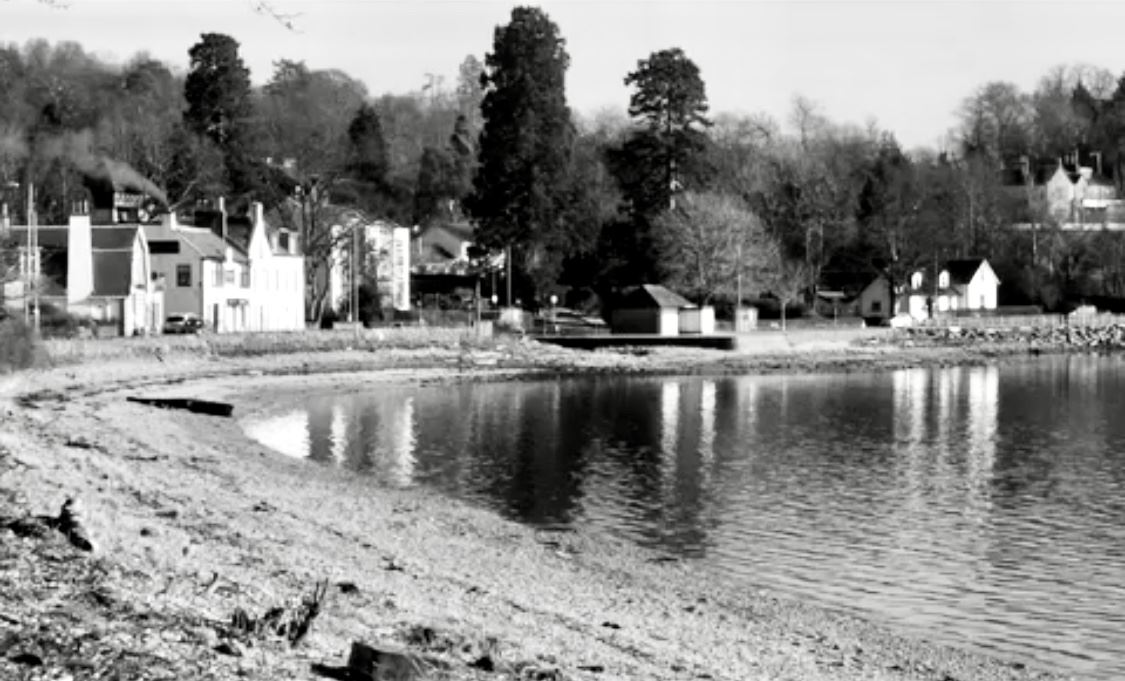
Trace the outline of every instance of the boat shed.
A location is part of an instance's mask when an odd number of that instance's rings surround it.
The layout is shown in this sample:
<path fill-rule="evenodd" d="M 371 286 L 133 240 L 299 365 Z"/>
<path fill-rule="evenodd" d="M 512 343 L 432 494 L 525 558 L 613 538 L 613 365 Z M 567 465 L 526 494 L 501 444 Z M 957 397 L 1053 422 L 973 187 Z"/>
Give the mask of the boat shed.
<path fill-rule="evenodd" d="M 687 307 L 691 307 L 691 303 L 681 296 L 660 285 L 642 285 L 627 289 L 611 314 L 611 329 L 614 334 L 655 334 L 665 336 L 677 336 L 680 330 L 680 309 Z"/>

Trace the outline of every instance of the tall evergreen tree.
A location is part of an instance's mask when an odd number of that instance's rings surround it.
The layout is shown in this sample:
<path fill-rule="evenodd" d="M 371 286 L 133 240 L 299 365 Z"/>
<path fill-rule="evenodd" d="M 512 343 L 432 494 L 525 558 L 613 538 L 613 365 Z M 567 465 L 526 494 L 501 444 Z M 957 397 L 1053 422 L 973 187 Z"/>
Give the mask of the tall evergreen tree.
<path fill-rule="evenodd" d="M 459 114 L 449 141 L 448 148 L 425 147 L 420 162 L 420 167 L 414 194 L 414 222 L 419 225 L 439 216 L 452 219 L 457 205 L 472 188 L 472 175 L 474 168 L 475 145 L 469 133 L 466 117 Z"/>
<path fill-rule="evenodd" d="M 184 84 L 184 94 L 187 104 L 183 119 L 188 130 L 210 139 L 221 151 L 231 189 L 237 194 L 265 193 L 266 189 L 261 165 L 254 148 L 251 130 L 253 106 L 250 94 L 250 73 L 238 53 L 239 43 L 225 34 L 207 33 L 189 50 L 190 68 Z"/>
<path fill-rule="evenodd" d="M 706 129 L 712 125 L 706 115 L 708 108 L 705 87 L 698 68 L 678 47 L 653 53 L 648 59 L 639 62 L 637 70 L 625 76 L 625 85 L 636 88 L 630 99 L 629 114 L 644 126 L 627 140 L 615 163 L 636 213 L 653 214 L 673 205 L 674 194 L 683 189 L 703 189 L 707 183 L 706 157 L 707 141 Z"/>
<path fill-rule="evenodd" d="M 387 147 L 378 113 L 371 105 L 363 105 L 356 113 L 348 128 L 348 136 L 351 146 L 348 165 L 350 173 L 354 179 L 380 187 L 385 181 L 388 167 Z"/>
<path fill-rule="evenodd" d="M 208 137 L 225 151 L 246 138 L 252 109 L 250 94 L 250 73 L 238 53 L 239 43 L 232 38 L 223 34 L 207 33 L 189 51 L 190 69 L 184 84 L 184 94 L 188 105 L 183 118 L 190 130 Z"/>
<path fill-rule="evenodd" d="M 464 203 L 477 222 L 478 244 L 491 249 L 511 248 L 514 273 L 540 291 L 556 279 L 564 256 L 575 247 L 567 222 L 566 182 L 574 132 L 565 95 L 564 81 L 569 59 L 557 26 L 539 8 L 517 7 L 512 11 L 510 24 L 495 29 L 493 51 L 486 56 L 486 70 L 481 80 L 487 91 L 482 103 L 484 126 L 480 135 L 479 168 L 474 181 L 474 191 Z"/>
<path fill-rule="evenodd" d="M 657 278 L 659 254 L 651 235 L 653 219 L 673 206 L 675 193 L 685 190 L 707 190 L 711 174 L 707 158 L 708 140 L 705 130 L 712 124 L 706 116 L 708 109 L 704 83 L 697 67 L 678 47 L 654 53 L 625 78 L 625 84 L 635 89 L 630 99 L 629 113 L 640 126 L 618 147 L 607 150 L 607 164 L 619 185 L 629 208 L 629 224 L 616 224 L 611 259 L 618 264 L 608 277 L 621 283 L 637 280 L 651 280 Z"/>

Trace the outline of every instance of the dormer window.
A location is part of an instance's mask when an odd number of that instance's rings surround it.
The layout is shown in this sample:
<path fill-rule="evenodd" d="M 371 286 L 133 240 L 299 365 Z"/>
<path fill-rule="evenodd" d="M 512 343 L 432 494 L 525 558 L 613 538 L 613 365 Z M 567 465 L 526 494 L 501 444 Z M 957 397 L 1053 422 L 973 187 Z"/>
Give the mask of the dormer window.
<path fill-rule="evenodd" d="M 922 286 L 923 274 L 919 271 L 912 273 L 911 280 L 911 287 L 914 289 L 920 289 Z"/>
<path fill-rule="evenodd" d="M 946 289 L 950 287 L 949 280 L 949 272 L 944 270 L 939 274 L 938 281 L 938 287 L 941 289 Z"/>
<path fill-rule="evenodd" d="M 290 249 L 290 236 L 288 232 L 282 231 L 278 235 L 278 249 L 284 253 L 289 253 Z"/>

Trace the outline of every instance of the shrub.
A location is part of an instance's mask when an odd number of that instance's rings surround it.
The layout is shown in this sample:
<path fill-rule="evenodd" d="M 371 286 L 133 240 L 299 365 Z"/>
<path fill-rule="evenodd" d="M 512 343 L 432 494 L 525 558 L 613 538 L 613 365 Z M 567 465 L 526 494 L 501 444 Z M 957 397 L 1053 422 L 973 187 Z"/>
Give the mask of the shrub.
<path fill-rule="evenodd" d="M 7 373 L 33 366 L 40 355 L 39 345 L 32 328 L 21 319 L 10 317 L 5 319 L 0 317 L 0 374 Z"/>
<path fill-rule="evenodd" d="M 45 303 L 40 306 L 40 332 L 43 338 L 74 338 L 82 336 L 84 329 L 90 335 L 95 335 L 94 329 L 95 325 L 91 320 L 75 316 L 53 305 Z"/>

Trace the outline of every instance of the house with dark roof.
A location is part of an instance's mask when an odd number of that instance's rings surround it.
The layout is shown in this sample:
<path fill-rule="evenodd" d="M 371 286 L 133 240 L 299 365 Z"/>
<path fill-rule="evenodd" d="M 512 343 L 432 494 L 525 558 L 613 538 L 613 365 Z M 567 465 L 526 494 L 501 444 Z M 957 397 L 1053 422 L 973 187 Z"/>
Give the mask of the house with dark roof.
<path fill-rule="evenodd" d="M 938 290 L 948 292 L 943 300 L 937 300 L 936 313 L 963 311 L 982 311 L 995 310 L 998 305 L 998 291 L 1000 280 L 987 260 L 982 258 L 949 260 L 938 274 L 936 285 Z"/>
<path fill-rule="evenodd" d="M 213 207 L 197 210 L 185 224 L 173 213 L 166 214 L 160 223 L 143 226 L 150 246 L 153 269 L 163 281 L 167 314 L 196 314 L 211 331 L 228 332 L 298 330 L 305 328 L 304 292 L 304 259 L 299 251 L 296 236 L 287 230 L 271 226 L 265 221 L 262 203 L 252 203 L 246 216 L 228 216 L 224 201 L 219 200 Z"/>
<path fill-rule="evenodd" d="M 70 218 L 67 225 L 45 225 L 32 228 L 38 245 L 34 257 L 28 258 L 28 226 L 13 226 L 8 230 L 10 239 L 20 251 L 19 276 L 4 285 L 4 304 L 10 310 L 23 308 L 36 293 L 42 307 L 51 306 L 72 315 L 91 319 L 103 329 L 126 335 L 153 332 L 159 328 L 163 313 L 163 296 L 152 276 L 147 241 L 141 226 L 134 224 L 92 225 L 90 216 L 82 205 Z"/>
<path fill-rule="evenodd" d="M 866 286 L 858 297 L 859 314 L 866 319 L 890 319 L 897 316 L 907 316 L 917 321 L 945 315 L 954 315 L 995 310 L 998 304 L 998 289 L 1000 281 L 988 261 L 982 258 L 948 260 L 932 279 L 928 280 L 923 270 L 913 271 L 907 284 L 895 290 L 892 302 L 891 288 L 885 276 L 879 275 Z"/>

